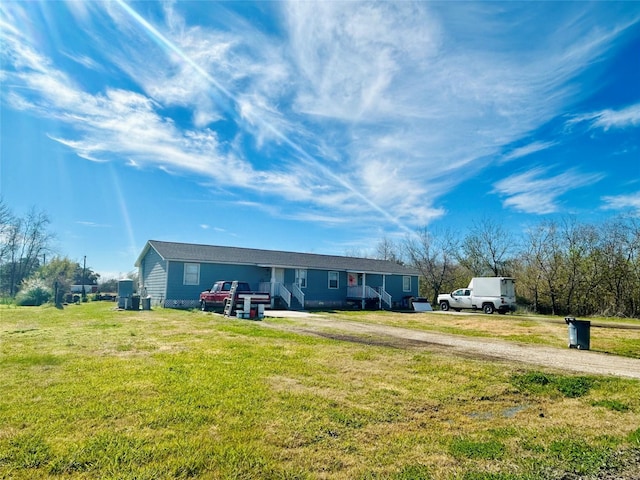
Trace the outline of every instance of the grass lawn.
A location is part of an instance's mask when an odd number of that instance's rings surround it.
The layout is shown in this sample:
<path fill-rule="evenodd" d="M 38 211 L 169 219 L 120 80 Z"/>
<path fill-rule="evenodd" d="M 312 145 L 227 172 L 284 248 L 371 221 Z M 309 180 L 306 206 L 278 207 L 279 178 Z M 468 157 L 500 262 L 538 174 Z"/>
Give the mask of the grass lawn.
<path fill-rule="evenodd" d="M 577 376 L 456 357 L 417 348 L 406 349 L 350 343 L 265 328 L 265 323 L 285 320 L 266 319 L 262 322 L 230 319 L 197 311 L 158 310 L 135 312 L 115 311 L 114 304 L 97 302 L 56 308 L 0 306 L 0 478 L 131 479 L 196 478 L 219 479 L 484 479 L 637 478 L 640 455 L 640 381 L 606 377 Z M 413 328 L 445 328 L 446 324 L 426 327 L 417 316 L 378 316 L 374 311 L 356 314 L 326 313 L 351 320 L 396 323 Z M 625 336 L 608 338 L 602 350 L 619 352 L 638 350 Z M 469 328 L 449 324 L 450 328 L 491 336 L 515 336 L 515 326 L 504 335 L 477 324 Z M 481 317 L 487 322 L 520 321 L 515 317 Z M 562 346 L 566 346 L 566 325 L 562 329 Z M 516 328 L 534 329 L 528 324 Z"/>

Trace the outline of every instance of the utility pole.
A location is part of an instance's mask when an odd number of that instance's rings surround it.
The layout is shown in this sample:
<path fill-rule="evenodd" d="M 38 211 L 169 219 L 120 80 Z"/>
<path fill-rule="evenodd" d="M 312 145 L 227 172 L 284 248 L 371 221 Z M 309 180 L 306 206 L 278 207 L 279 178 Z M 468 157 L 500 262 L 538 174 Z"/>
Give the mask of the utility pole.
<path fill-rule="evenodd" d="M 83 302 L 86 301 L 86 295 L 85 286 L 86 280 L 85 282 L 86 268 L 86 254 L 84 257 L 83 266 L 82 285 L 82 300 Z"/>

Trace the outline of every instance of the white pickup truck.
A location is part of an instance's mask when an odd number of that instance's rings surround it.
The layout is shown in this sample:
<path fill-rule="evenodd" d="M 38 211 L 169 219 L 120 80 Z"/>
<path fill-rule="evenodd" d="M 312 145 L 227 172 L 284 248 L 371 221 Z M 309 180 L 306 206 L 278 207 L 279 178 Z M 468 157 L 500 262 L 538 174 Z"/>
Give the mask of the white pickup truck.
<path fill-rule="evenodd" d="M 471 309 L 476 310 L 480 309 L 487 314 L 491 314 L 495 311 L 502 314 L 515 310 L 516 301 L 515 294 L 515 279 L 508 277 L 473 277 L 467 288 L 460 288 L 449 294 L 440 294 L 437 299 L 440 310 L 445 311 L 452 309 L 459 311 L 462 309 Z"/>

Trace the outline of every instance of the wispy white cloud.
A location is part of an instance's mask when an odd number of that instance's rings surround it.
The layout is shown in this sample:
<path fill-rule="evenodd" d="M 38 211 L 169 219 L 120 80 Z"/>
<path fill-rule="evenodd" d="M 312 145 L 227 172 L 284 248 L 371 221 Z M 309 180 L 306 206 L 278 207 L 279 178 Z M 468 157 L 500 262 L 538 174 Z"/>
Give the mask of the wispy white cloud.
<path fill-rule="evenodd" d="M 66 52 L 62 53 L 68 58 L 88 69 L 101 72 L 105 73 L 104 72 L 102 66 L 97 63 L 94 59 L 86 55 L 77 55 L 72 53 Z"/>
<path fill-rule="evenodd" d="M 543 151 L 558 145 L 559 141 L 537 141 L 514 149 L 505 154 L 502 158 L 502 162 L 507 162 L 533 154 L 538 152 Z"/>
<path fill-rule="evenodd" d="M 605 54 L 622 30 L 638 20 L 638 15 L 594 29 L 603 11 L 595 5 L 560 5 L 552 16 L 525 4 L 302 2 L 264 3 L 279 23 L 273 31 L 247 21 L 218 3 L 209 5 L 226 20 L 216 25 L 190 24 L 179 3 L 165 2 L 152 23 L 123 2 L 70 3 L 78 28 L 93 39 L 104 57 L 99 60 L 67 50 L 67 56 L 95 70 L 102 61 L 129 81 L 90 90 L 46 55 L 46 48 L 16 26 L 36 4 L 11 3 L 0 8 L 6 55 L 12 66 L 2 76 L 13 86 L 6 97 L 13 107 L 63 122 L 70 129 L 50 136 L 85 158 L 98 161 L 119 159 L 141 168 L 154 166 L 171 173 L 192 173 L 206 184 L 225 184 L 259 196 L 287 201 L 286 215 L 311 221 L 368 223 L 380 217 L 397 226 L 426 224 L 446 213 L 437 205 L 441 197 L 486 166 L 490 160 L 560 113 L 581 95 L 571 79 Z M 534 170 L 495 183 L 495 191 L 506 197 L 505 205 L 527 212 L 542 213 L 557 210 L 559 196 L 577 186 L 597 181 L 597 176 L 572 171 L 546 178 L 548 171 Z M 638 106 L 618 112 L 602 112 L 588 120 L 604 128 L 638 123 Z M 501 157 L 504 162 L 554 147 L 556 142 L 534 141 Z M 113 30 L 103 37 L 95 32 L 96 18 Z M 182 110 L 182 117 L 170 117 L 167 110 Z M 274 206 L 274 215 L 282 215 L 285 209 Z"/>
<path fill-rule="evenodd" d="M 621 211 L 628 210 L 632 211 L 636 216 L 640 216 L 640 191 L 635 193 L 613 196 L 606 196 L 602 197 L 604 204 L 603 209 L 608 210 L 617 210 Z"/>
<path fill-rule="evenodd" d="M 619 128 L 636 127 L 640 126 L 640 103 L 631 105 L 619 110 L 607 109 L 576 116 L 566 122 L 570 125 L 585 122 L 589 123 L 592 128 L 600 128 L 606 130 L 613 128 Z"/>
<path fill-rule="evenodd" d="M 111 225 L 107 224 L 104 224 L 91 221 L 77 221 L 76 223 L 83 226 L 93 228 L 111 228 Z"/>
<path fill-rule="evenodd" d="M 573 190 L 591 185 L 603 179 L 603 174 L 583 174 L 574 169 L 556 175 L 550 174 L 549 169 L 539 167 L 528 171 L 511 176 L 494 184 L 494 192 L 504 198 L 503 206 L 523 212 L 535 214 L 547 214 L 557 212 L 560 208 L 559 198 Z"/>

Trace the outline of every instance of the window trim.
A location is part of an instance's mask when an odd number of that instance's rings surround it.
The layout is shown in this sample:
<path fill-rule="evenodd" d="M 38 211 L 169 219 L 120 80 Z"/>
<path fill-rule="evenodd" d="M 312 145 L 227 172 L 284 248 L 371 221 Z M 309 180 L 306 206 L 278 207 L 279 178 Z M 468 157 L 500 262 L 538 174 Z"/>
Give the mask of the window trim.
<path fill-rule="evenodd" d="M 328 289 L 339 289 L 339 272 L 337 271 L 328 271 Z M 332 286 L 332 274 L 335 275 L 335 286 Z"/>
<path fill-rule="evenodd" d="M 296 285 L 301 289 L 306 288 L 307 286 L 307 269 L 296 269 L 295 272 L 295 277 Z"/>
<path fill-rule="evenodd" d="M 183 272 L 183 285 L 195 286 L 200 284 L 200 269 L 201 265 L 198 263 L 185 262 Z M 196 267 L 196 272 L 188 272 L 189 267 Z M 195 283 L 189 280 L 195 275 Z"/>
<path fill-rule="evenodd" d="M 412 290 L 411 286 L 412 282 L 412 280 L 411 276 L 405 276 L 407 275 L 403 276 L 403 292 L 411 292 Z M 407 284 L 407 279 L 408 281 L 408 287 Z"/>

